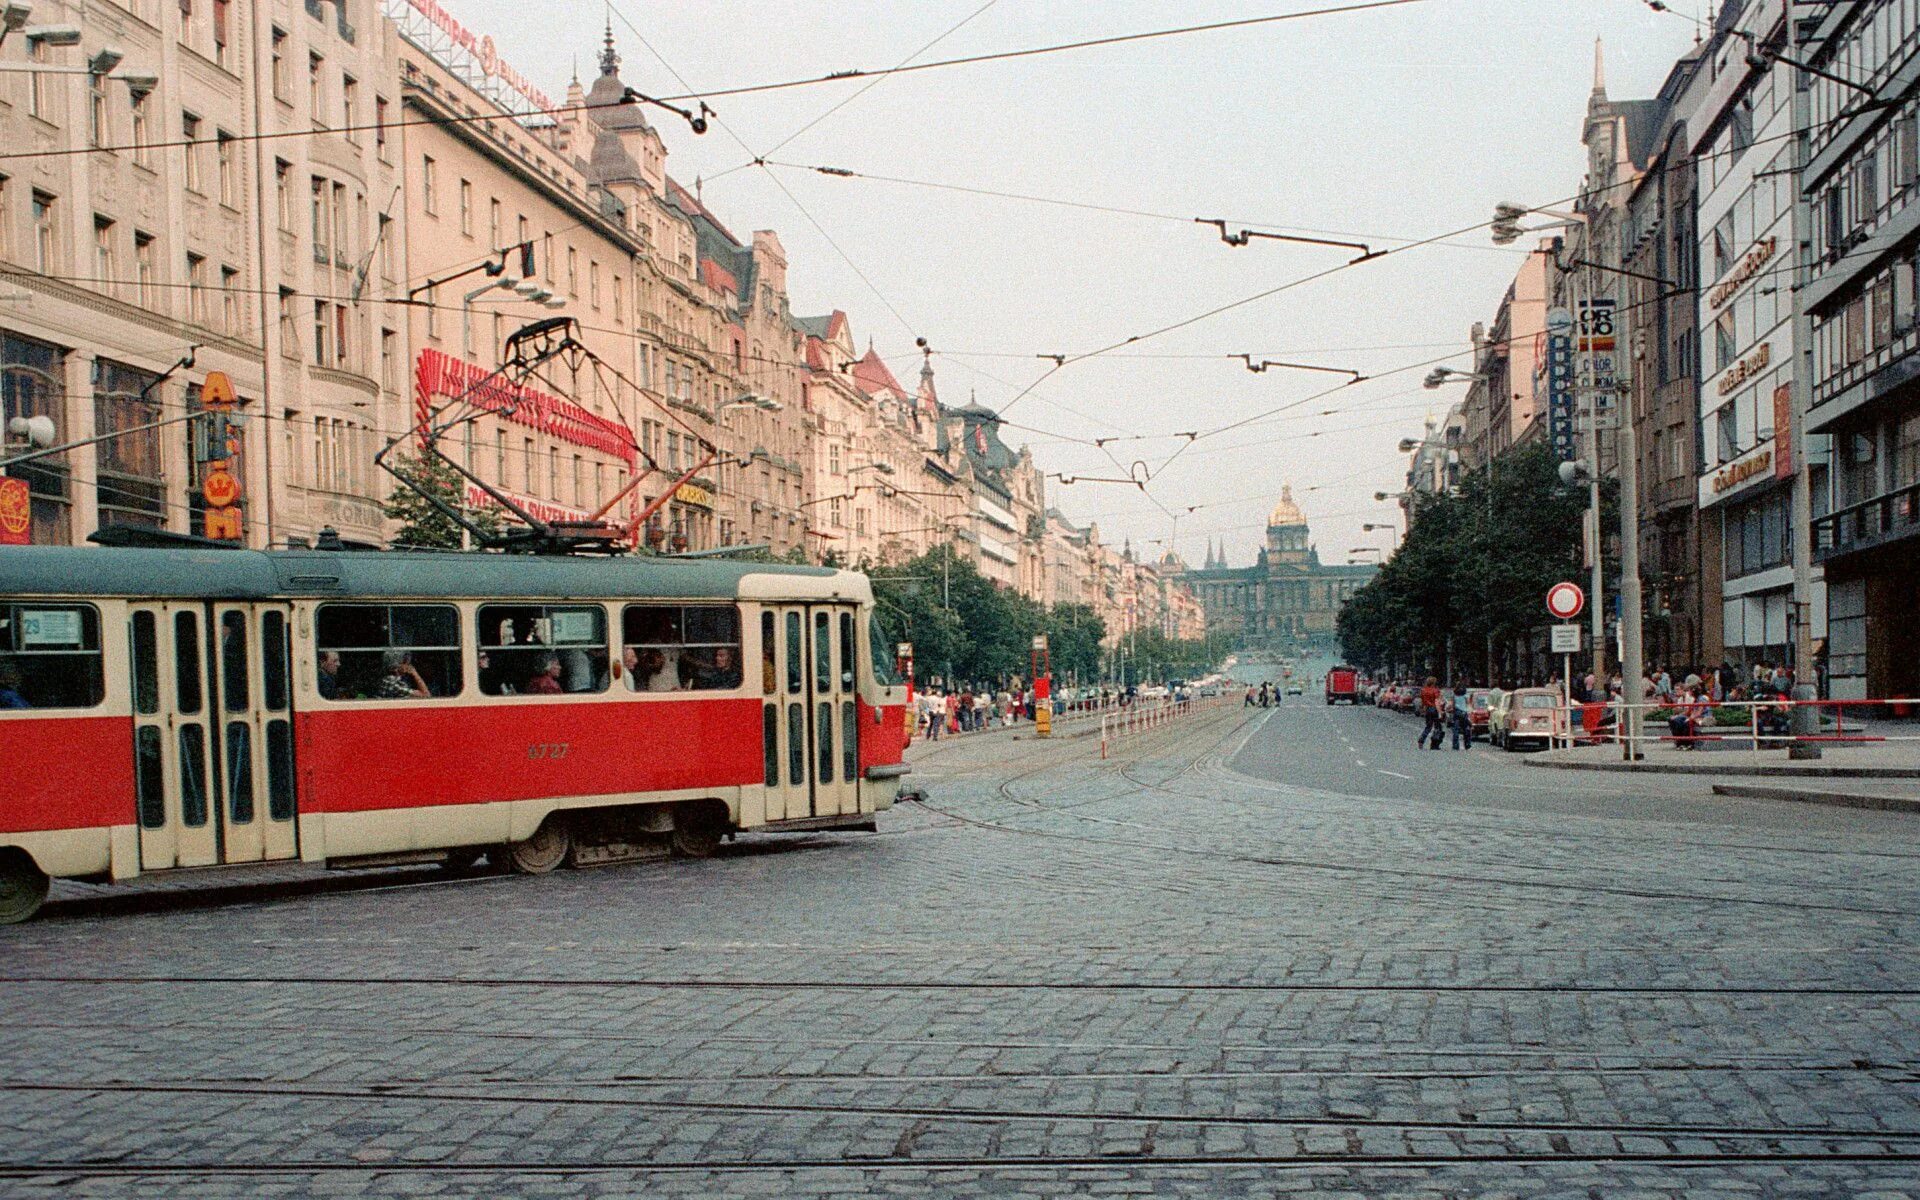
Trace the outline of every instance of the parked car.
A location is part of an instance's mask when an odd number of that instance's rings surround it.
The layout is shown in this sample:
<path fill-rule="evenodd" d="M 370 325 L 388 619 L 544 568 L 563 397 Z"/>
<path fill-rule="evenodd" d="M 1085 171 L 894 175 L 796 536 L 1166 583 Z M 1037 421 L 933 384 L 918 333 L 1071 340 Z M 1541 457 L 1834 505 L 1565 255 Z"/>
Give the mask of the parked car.
<path fill-rule="evenodd" d="M 1501 724 L 1501 746 L 1510 752 L 1530 743 L 1544 749 L 1550 747 L 1556 737 L 1564 736 L 1564 716 L 1558 691 L 1551 688 L 1522 688 L 1506 695 Z"/>
<path fill-rule="evenodd" d="M 1491 709 L 1494 698 L 1498 693 L 1495 689 L 1470 689 L 1467 694 L 1472 733 L 1475 738 L 1487 738 L 1489 734 L 1489 724 Z"/>

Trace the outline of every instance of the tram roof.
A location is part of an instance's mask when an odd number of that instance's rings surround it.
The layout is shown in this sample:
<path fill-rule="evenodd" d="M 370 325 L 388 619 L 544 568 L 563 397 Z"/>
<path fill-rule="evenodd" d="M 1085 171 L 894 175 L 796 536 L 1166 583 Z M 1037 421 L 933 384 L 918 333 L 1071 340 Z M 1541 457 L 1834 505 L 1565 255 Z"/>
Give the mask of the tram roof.
<path fill-rule="evenodd" d="M 695 560 L 640 556 L 603 558 L 369 551 L 272 551 L 166 548 L 9 547 L 0 550 L 0 594 L 231 599 L 263 599 L 308 596 L 478 598 L 715 598 L 870 601 L 871 585 L 863 574 L 829 568 L 706 559 Z"/>

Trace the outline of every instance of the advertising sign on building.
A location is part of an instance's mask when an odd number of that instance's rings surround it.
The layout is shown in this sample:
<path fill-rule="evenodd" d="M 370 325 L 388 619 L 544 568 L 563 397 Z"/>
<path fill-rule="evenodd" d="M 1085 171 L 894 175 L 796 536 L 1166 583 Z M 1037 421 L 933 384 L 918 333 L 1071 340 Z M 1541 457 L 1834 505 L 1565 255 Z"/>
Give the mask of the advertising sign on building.
<path fill-rule="evenodd" d="M 1562 307 L 1549 311 L 1547 322 L 1548 428 L 1549 442 L 1556 458 L 1561 461 L 1572 461 L 1578 456 L 1575 445 L 1574 362 L 1571 315 Z"/>
<path fill-rule="evenodd" d="M 1616 301 L 1610 298 L 1596 298 L 1580 301 L 1580 323 L 1578 373 L 1581 379 L 1577 408 L 1580 423 L 1593 430 L 1610 430 L 1619 428 L 1619 397 L 1625 383 L 1624 364 L 1618 350 L 1616 331 Z"/>
<path fill-rule="evenodd" d="M 0 477 L 0 545 L 28 545 L 31 539 L 31 500 L 29 484 L 24 479 Z"/>

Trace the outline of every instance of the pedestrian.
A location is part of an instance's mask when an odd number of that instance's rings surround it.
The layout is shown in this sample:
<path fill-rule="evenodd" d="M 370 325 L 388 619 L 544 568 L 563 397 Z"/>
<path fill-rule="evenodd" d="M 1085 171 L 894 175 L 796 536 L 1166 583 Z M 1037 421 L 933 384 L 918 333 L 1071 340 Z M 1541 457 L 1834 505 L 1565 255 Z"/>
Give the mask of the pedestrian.
<path fill-rule="evenodd" d="M 1684 685 L 1674 704 L 1669 720 L 1669 728 L 1677 749 L 1686 750 L 1697 750 L 1697 733 L 1702 707 L 1696 688 L 1690 685 Z"/>
<path fill-rule="evenodd" d="M 1245 694 L 1243 702 L 1243 707 L 1255 707 L 1256 703 L 1256 688 L 1252 685 L 1248 685 Z"/>
<path fill-rule="evenodd" d="M 1451 710 L 1452 748 L 1457 751 L 1471 748 L 1473 739 L 1471 711 L 1471 707 L 1464 684 L 1455 684 L 1450 702 Z"/>
<path fill-rule="evenodd" d="M 1441 708 L 1442 697 L 1436 676 L 1429 676 L 1419 694 L 1419 708 L 1424 724 L 1416 744 L 1420 748 L 1428 748 L 1429 740 L 1431 750 L 1443 749 L 1444 731 Z"/>

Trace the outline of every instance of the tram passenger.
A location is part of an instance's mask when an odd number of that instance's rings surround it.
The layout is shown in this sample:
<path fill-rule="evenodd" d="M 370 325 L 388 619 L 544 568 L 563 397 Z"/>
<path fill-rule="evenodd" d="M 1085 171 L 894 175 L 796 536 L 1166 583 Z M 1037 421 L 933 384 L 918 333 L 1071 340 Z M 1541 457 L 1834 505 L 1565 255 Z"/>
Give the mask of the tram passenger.
<path fill-rule="evenodd" d="M 375 692 L 375 699 L 390 699 L 407 698 L 422 699 L 431 697 L 431 692 L 411 661 L 411 655 L 405 650 L 389 649 L 383 652 L 382 661 L 383 674 Z"/>
<path fill-rule="evenodd" d="M 0 709 L 23 709 L 32 708 L 31 704 L 21 691 L 21 677 L 18 667 L 10 660 L 0 661 Z"/>
<path fill-rule="evenodd" d="M 548 653 L 542 655 L 537 659 L 534 673 L 527 681 L 525 691 L 530 694 L 549 695 L 563 694 L 565 690 L 561 685 L 562 664 L 558 654 Z"/>
<path fill-rule="evenodd" d="M 593 658 L 587 650 L 575 647 L 565 650 L 562 655 L 562 671 L 561 676 L 562 690 L 567 693 L 588 693 L 601 690 L 601 676 L 603 672 L 596 668 Z"/>
<path fill-rule="evenodd" d="M 650 692 L 668 692 L 680 690 L 681 686 L 677 666 L 669 662 L 666 653 L 659 647 L 648 647 L 641 650 L 638 675 L 639 681 L 638 690 Z"/>
<path fill-rule="evenodd" d="M 714 647 L 706 657 L 693 663 L 692 687 L 697 690 L 724 690 L 739 687 L 741 680 L 741 674 L 731 647 Z"/>
<path fill-rule="evenodd" d="M 340 698 L 338 675 L 341 664 L 340 656 L 336 651 L 329 650 L 321 652 L 318 661 L 317 687 L 322 699 L 335 700 Z"/>

